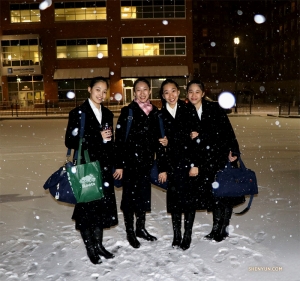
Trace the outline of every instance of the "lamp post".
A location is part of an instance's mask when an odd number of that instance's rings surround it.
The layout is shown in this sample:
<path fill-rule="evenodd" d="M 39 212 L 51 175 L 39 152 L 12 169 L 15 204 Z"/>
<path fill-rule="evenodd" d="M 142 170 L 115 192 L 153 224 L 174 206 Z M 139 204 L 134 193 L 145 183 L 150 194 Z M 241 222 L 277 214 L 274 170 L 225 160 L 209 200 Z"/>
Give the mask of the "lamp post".
<path fill-rule="evenodd" d="M 238 72 L 238 58 L 237 49 L 238 45 L 240 42 L 240 41 L 239 37 L 235 37 L 234 40 L 234 57 L 236 61 L 235 74 L 235 92 L 236 98 L 235 113 L 238 113 L 237 107 L 237 103 L 238 95 L 237 88 Z"/>

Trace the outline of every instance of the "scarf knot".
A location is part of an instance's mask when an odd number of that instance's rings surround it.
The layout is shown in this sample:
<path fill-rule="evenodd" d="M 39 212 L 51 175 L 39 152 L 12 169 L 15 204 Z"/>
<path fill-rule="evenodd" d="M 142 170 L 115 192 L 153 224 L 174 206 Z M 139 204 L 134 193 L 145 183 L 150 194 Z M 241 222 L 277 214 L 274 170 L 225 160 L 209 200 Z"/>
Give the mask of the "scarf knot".
<path fill-rule="evenodd" d="M 150 100 L 148 100 L 145 102 L 144 103 L 139 101 L 138 99 L 133 100 L 135 101 L 144 112 L 146 115 L 150 115 L 148 114 L 152 111 L 153 107 L 151 103 L 150 104 Z"/>

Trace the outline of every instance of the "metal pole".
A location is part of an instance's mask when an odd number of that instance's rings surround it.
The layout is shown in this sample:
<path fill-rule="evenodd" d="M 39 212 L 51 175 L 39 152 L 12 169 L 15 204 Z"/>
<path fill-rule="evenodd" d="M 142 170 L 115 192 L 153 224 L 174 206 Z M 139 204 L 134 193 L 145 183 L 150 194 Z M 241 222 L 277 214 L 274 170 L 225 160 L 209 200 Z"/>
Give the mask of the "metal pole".
<path fill-rule="evenodd" d="M 235 78 L 235 90 L 236 100 L 235 113 L 238 113 L 238 108 L 237 110 L 238 106 L 237 104 L 238 100 L 237 84 L 238 67 L 238 62 L 237 47 L 234 47 L 234 53 L 236 61 Z"/>

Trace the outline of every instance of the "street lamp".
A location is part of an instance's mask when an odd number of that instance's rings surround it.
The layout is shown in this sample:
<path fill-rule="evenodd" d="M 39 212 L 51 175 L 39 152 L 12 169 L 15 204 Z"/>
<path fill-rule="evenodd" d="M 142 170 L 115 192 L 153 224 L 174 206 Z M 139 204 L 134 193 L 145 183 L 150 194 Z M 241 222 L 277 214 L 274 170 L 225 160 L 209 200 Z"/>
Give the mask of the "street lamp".
<path fill-rule="evenodd" d="M 239 112 L 237 110 L 237 101 L 238 97 L 237 88 L 237 81 L 238 77 L 237 79 L 238 73 L 238 58 L 237 49 L 238 45 L 240 42 L 240 41 L 239 37 L 235 37 L 234 40 L 234 57 L 236 60 L 236 67 L 235 72 L 236 70 L 235 77 L 235 88 L 236 100 L 235 113 Z"/>

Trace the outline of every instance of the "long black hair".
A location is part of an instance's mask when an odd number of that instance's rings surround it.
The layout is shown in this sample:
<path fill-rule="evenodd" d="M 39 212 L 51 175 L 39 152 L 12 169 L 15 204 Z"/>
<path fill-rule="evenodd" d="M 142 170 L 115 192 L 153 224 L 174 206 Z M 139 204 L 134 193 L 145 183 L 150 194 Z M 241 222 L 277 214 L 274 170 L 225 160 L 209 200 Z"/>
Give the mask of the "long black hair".
<path fill-rule="evenodd" d="M 109 84 L 107 79 L 101 76 L 97 76 L 99 77 L 95 77 L 91 79 L 89 86 L 91 88 L 93 88 L 94 85 L 99 82 L 103 82 L 106 83 L 107 87 L 107 89 L 109 88 Z"/>
<path fill-rule="evenodd" d="M 160 90 L 160 97 L 163 104 L 167 103 L 166 102 L 164 98 L 163 97 L 163 89 L 165 85 L 170 84 L 174 84 L 176 86 L 177 90 L 180 90 L 180 88 L 177 82 L 170 78 L 168 78 L 162 82 Z"/>

